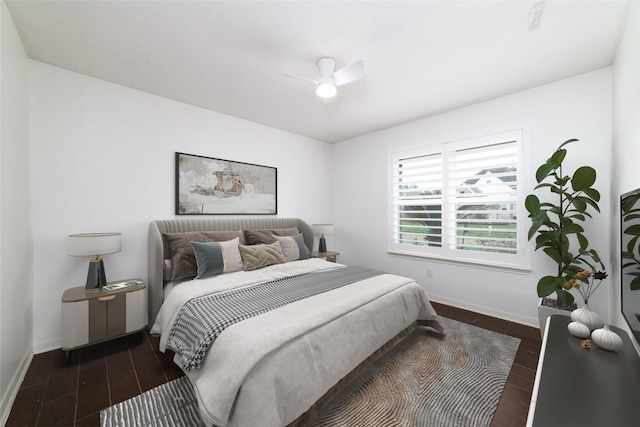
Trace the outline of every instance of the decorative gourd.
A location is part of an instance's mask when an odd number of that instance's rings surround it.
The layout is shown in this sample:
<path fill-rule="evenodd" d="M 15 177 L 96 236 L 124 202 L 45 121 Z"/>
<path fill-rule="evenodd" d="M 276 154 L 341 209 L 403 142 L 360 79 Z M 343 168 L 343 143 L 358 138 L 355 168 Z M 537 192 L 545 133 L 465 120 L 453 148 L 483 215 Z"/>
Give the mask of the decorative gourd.
<path fill-rule="evenodd" d="M 588 304 L 585 304 L 584 307 L 576 309 L 571 314 L 571 320 L 580 322 L 584 324 L 592 331 L 603 327 L 603 322 L 600 316 L 595 312 L 590 310 Z"/>
<path fill-rule="evenodd" d="M 589 327 L 582 323 L 578 321 L 573 321 L 568 324 L 568 329 L 571 334 L 577 337 L 582 338 L 586 338 L 590 336 L 591 334 Z"/>
<path fill-rule="evenodd" d="M 622 338 L 614 332 L 610 330 L 609 325 L 604 325 L 604 327 L 600 329 L 595 330 L 592 334 L 592 340 L 600 347 L 606 350 L 613 351 L 617 350 L 623 347 L 623 343 Z"/>

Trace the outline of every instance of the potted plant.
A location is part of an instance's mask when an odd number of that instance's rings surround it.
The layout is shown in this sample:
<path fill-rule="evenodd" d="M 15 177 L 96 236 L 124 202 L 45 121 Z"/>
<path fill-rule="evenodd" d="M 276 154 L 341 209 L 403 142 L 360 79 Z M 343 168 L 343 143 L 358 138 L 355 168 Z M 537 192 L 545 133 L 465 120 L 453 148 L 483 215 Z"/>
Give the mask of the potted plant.
<path fill-rule="evenodd" d="M 541 202 L 534 193 L 526 197 L 525 205 L 532 223 L 528 233 L 529 241 L 535 236 L 536 251 L 540 249 L 551 258 L 557 267 L 555 274 L 541 277 L 537 284 L 537 292 L 543 306 L 556 305 L 567 310 L 567 314 L 575 307 L 574 298 L 570 290 L 574 288 L 579 288 L 581 284 L 591 285 L 590 278 L 606 278 L 605 268 L 596 250 L 589 247 L 589 242 L 584 233 L 583 224 L 587 218 L 592 218 L 590 211 L 600 212 L 599 206 L 600 194 L 593 186 L 596 180 L 596 170 L 586 165 L 575 170 L 572 176 L 566 175 L 563 170 L 563 162 L 567 153 L 565 146 L 579 140 L 569 139 L 560 145 L 550 158 L 537 169 L 536 174 L 537 185 L 533 190 L 548 189 L 558 202 Z M 588 298 L 595 289 L 590 286 L 588 294 L 581 294 L 588 305 Z M 540 324 L 543 331 L 546 318 L 540 318 Z M 549 301 L 548 297 L 555 292 L 557 299 Z M 587 275 L 585 271 L 590 271 L 594 274 Z"/>

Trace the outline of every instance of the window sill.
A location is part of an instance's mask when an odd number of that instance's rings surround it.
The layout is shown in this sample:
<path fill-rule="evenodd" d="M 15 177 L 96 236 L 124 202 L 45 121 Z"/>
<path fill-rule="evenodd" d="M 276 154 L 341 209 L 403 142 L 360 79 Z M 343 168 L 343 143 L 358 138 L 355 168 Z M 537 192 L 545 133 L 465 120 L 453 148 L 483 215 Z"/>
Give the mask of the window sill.
<path fill-rule="evenodd" d="M 502 264 L 484 260 L 480 261 L 468 260 L 457 260 L 440 257 L 433 255 L 405 251 L 391 250 L 387 250 L 387 253 L 391 256 L 401 258 L 410 258 L 423 261 L 428 260 L 434 262 L 445 264 L 490 270 L 526 275 L 530 274 L 532 271 L 529 266 L 519 266 L 511 264 Z"/>

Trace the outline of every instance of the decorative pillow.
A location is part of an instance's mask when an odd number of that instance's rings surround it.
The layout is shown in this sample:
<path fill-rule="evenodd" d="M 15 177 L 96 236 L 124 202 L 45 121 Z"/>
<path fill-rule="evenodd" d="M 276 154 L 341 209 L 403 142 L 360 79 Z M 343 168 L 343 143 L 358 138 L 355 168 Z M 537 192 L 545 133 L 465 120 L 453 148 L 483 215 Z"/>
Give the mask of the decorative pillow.
<path fill-rule="evenodd" d="M 293 236 L 273 236 L 280 244 L 284 257 L 287 262 L 304 259 L 310 258 L 309 250 L 306 246 L 302 234 L 298 234 Z"/>
<path fill-rule="evenodd" d="M 171 259 L 165 259 L 163 265 L 163 280 L 166 281 L 171 281 L 171 280 L 173 273 L 173 268 L 172 264 Z"/>
<path fill-rule="evenodd" d="M 291 227 L 293 228 L 273 229 L 264 229 L 244 230 L 246 237 L 246 241 L 248 245 L 269 244 L 273 243 L 277 240 L 273 236 L 292 236 L 300 233 L 297 227 Z"/>
<path fill-rule="evenodd" d="M 228 272 L 239 271 L 243 269 L 243 262 L 238 248 L 239 242 L 239 237 L 232 240 L 221 242 L 190 242 L 193 247 L 197 264 L 197 274 L 196 279 L 199 279 Z"/>
<path fill-rule="evenodd" d="M 264 244 L 248 246 L 240 244 L 238 247 L 242 256 L 245 271 L 249 271 L 275 264 L 284 263 L 285 259 L 280 246 L 280 243 L 277 241 L 271 244 Z"/>
<path fill-rule="evenodd" d="M 242 231 L 237 231 L 204 231 L 177 233 L 166 233 L 164 234 L 168 247 L 173 270 L 170 280 L 175 281 L 195 277 L 197 274 L 197 263 L 191 242 L 218 242 L 231 240 L 238 237 L 240 242 L 244 244 L 244 237 Z"/>

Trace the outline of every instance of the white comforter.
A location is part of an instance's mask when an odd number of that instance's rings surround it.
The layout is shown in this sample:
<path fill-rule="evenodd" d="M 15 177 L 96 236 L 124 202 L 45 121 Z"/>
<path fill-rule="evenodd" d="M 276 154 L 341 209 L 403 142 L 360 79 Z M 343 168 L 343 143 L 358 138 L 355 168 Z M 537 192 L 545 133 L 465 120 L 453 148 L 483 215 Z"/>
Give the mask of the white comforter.
<path fill-rule="evenodd" d="M 342 378 L 376 350 L 416 320 L 438 320 L 420 285 L 413 280 L 395 275 L 384 274 L 300 301 L 238 323 L 226 329 L 212 345 L 200 370 L 194 370 L 187 374 L 194 387 L 203 421 L 208 425 L 235 427 L 265 426 L 283 426 L 295 420 Z M 164 352 L 172 325 L 182 305 L 194 297 L 311 271 L 319 271 L 344 266 L 319 259 L 310 259 L 277 265 L 250 272 L 237 272 L 200 280 L 182 283 L 176 286 L 163 304 L 152 330 L 153 334 L 161 334 L 160 350 Z M 180 358 L 176 355 L 176 363 L 180 364 Z"/>

